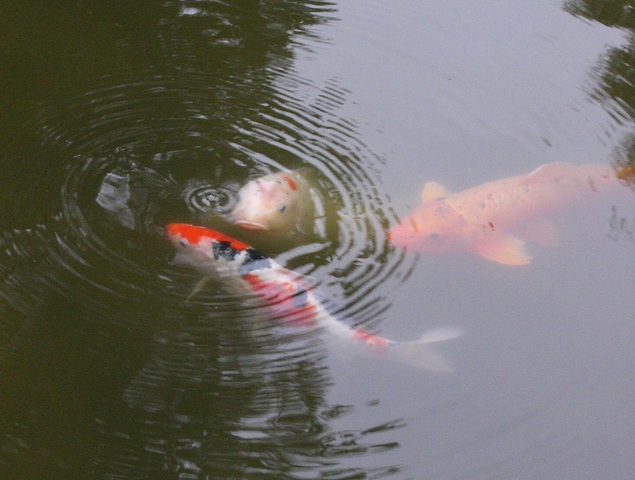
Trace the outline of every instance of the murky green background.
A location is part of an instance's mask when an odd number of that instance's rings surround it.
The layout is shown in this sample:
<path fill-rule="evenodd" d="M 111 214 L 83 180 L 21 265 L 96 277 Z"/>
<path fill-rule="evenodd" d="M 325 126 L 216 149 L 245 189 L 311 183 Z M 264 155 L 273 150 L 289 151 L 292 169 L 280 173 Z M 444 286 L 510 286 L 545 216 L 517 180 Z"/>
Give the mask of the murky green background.
<path fill-rule="evenodd" d="M 557 248 L 530 244 L 533 262 L 524 268 L 504 267 L 470 255 L 426 256 L 392 249 L 384 232 L 417 203 L 424 182 L 434 180 L 458 191 L 487 181 L 524 173 L 552 161 L 619 165 L 633 164 L 635 9 L 627 2 L 470 2 L 174 1 L 4 1 L 0 6 L 0 355 L 0 478 L 200 479 L 361 478 L 432 479 L 630 479 L 635 468 L 635 363 L 632 351 L 635 334 L 635 203 L 630 189 L 569 211 L 560 219 L 563 240 Z M 172 221 L 203 223 L 236 235 L 310 278 L 357 324 L 392 338 L 413 339 L 432 326 L 456 325 L 466 331 L 464 337 L 437 346 L 455 372 L 441 375 L 331 341 L 326 332 L 299 332 L 279 327 L 243 297 L 215 280 L 189 304 L 184 301 L 200 278 L 192 269 L 174 264 L 162 228 Z M 309 166 L 323 210 L 312 235 L 273 239 L 239 231 L 225 220 L 241 184 L 266 173 Z"/>

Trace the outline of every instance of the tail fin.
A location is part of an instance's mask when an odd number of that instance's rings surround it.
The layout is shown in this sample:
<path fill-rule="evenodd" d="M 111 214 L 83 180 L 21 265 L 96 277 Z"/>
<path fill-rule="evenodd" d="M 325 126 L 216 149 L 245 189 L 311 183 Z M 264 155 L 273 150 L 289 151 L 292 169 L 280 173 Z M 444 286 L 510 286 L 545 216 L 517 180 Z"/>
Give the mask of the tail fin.
<path fill-rule="evenodd" d="M 453 371 L 452 367 L 445 360 L 430 344 L 453 339 L 463 335 L 463 330 L 457 327 L 440 327 L 428 331 L 421 336 L 418 340 L 412 342 L 396 343 L 391 350 L 399 359 L 412 366 L 435 372 L 440 372 L 449 373 Z"/>
<path fill-rule="evenodd" d="M 462 336 L 464 332 L 462 328 L 450 326 L 446 326 L 444 327 L 440 327 L 429 330 L 423 334 L 420 338 L 412 343 L 420 345 L 422 344 L 426 344 L 449 340 Z"/>
<path fill-rule="evenodd" d="M 432 372 L 447 373 L 453 372 L 451 365 L 432 347 L 428 345 L 417 345 L 410 344 L 401 346 L 397 349 L 393 350 L 393 355 L 397 357 L 402 361 L 407 364 L 414 367 L 424 369 Z"/>

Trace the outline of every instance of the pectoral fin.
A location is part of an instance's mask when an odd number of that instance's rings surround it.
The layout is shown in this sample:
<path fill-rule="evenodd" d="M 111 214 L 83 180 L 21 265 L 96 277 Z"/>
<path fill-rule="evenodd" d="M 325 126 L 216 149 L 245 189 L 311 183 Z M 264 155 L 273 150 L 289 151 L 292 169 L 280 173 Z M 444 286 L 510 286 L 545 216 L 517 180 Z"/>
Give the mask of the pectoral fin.
<path fill-rule="evenodd" d="M 488 259 L 506 265 L 524 265 L 530 263 L 531 257 L 524 248 L 525 242 L 521 239 L 512 235 L 500 235 L 478 246 L 475 252 Z"/>
<path fill-rule="evenodd" d="M 448 192 L 446 188 L 440 184 L 435 182 L 427 182 L 424 187 L 421 194 L 421 198 L 422 202 L 434 200 L 448 196 Z"/>
<path fill-rule="evenodd" d="M 204 277 L 197 283 L 192 291 L 188 296 L 185 301 L 185 303 L 189 303 L 191 299 L 202 291 L 203 289 L 211 279 L 211 277 L 207 276 L 205 277 Z"/>
<path fill-rule="evenodd" d="M 183 252 L 177 252 L 170 263 L 174 265 L 178 265 L 195 266 L 196 264 L 191 254 L 187 254 Z"/>

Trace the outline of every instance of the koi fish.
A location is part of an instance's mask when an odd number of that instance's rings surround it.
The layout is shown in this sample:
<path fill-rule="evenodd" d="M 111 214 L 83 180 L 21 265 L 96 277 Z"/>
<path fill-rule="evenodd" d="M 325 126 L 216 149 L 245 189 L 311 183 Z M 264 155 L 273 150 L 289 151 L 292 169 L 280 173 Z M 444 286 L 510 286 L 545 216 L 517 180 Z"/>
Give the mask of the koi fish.
<path fill-rule="evenodd" d="M 312 219 L 314 207 L 308 182 L 298 171 L 272 173 L 250 181 L 239 190 L 237 198 L 237 203 L 231 214 L 232 221 L 242 228 L 253 230 L 265 230 L 271 232 L 288 232 L 295 229 L 302 231 Z"/>
<path fill-rule="evenodd" d="M 246 244 L 216 231 L 203 227 L 173 222 L 166 227 L 167 235 L 180 254 L 186 256 L 187 263 L 194 266 L 207 277 L 220 273 L 234 281 L 234 285 L 253 294 L 279 318 L 289 324 L 323 328 L 338 337 L 353 342 L 359 342 L 378 351 L 392 351 L 401 350 L 411 364 L 438 371 L 450 371 L 449 365 L 426 344 L 452 339 L 462 334 L 459 329 L 448 327 L 429 331 L 416 341 L 404 342 L 387 339 L 350 326 L 334 317 L 318 298 L 314 291 L 306 286 L 298 274 L 284 268 L 268 257 Z"/>
<path fill-rule="evenodd" d="M 558 162 L 544 165 L 527 174 L 489 182 L 455 194 L 449 194 L 442 185 L 432 182 L 426 184 L 422 193 L 422 204 L 409 213 L 388 231 L 388 239 L 394 246 L 429 253 L 474 252 L 490 260 L 507 265 L 522 265 L 530 262 L 531 257 L 525 250 L 525 242 L 514 233 L 522 233 L 533 220 L 537 225 L 536 231 L 541 231 L 543 243 L 556 243 L 556 233 L 554 227 L 542 219 L 559 208 L 576 203 L 594 193 L 611 190 L 620 185 L 619 179 L 625 179 L 633 173 L 626 170 L 617 173 L 611 167 L 599 165 L 574 166 L 570 164 Z"/>

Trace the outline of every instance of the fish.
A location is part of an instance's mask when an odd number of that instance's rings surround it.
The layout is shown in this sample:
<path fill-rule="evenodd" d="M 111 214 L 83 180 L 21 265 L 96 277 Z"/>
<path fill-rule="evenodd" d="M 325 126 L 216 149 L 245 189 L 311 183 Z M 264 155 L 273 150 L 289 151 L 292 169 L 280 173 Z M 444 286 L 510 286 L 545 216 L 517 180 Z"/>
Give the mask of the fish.
<path fill-rule="evenodd" d="M 238 192 L 235 206 L 230 215 L 231 220 L 242 229 L 265 231 L 275 234 L 280 233 L 288 234 L 289 232 L 298 231 L 302 232 L 307 230 L 314 213 L 314 206 L 310 186 L 304 175 L 299 170 L 293 171 L 272 173 L 252 180 L 245 184 Z"/>
<path fill-rule="evenodd" d="M 167 236 L 187 264 L 194 266 L 207 278 L 221 274 L 223 279 L 231 280 L 231 290 L 252 294 L 273 313 L 274 317 L 288 324 L 313 328 L 322 328 L 339 338 L 351 342 L 358 342 L 375 351 L 387 352 L 393 351 L 413 365 L 435 371 L 451 371 L 450 367 L 442 357 L 430 348 L 429 344 L 456 338 L 462 334 L 462 330 L 456 327 L 440 327 L 427 332 L 416 341 L 405 342 L 388 339 L 354 327 L 334 316 L 314 290 L 307 285 L 302 276 L 281 266 L 272 259 L 245 243 L 209 228 L 183 223 L 173 223 L 166 226 Z"/>
<path fill-rule="evenodd" d="M 615 190 L 627 176 L 632 176 L 631 168 L 618 171 L 608 166 L 593 164 L 578 166 L 562 162 L 556 162 L 543 165 L 528 174 L 492 181 L 451 195 L 441 184 L 433 182 L 426 183 L 421 196 L 422 203 L 406 215 L 388 231 L 388 239 L 391 244 L 401 249 L 436 254 L 463 252 L 475 253 L 500 264 L 516 266 L 529 264 L 532 257 L 526 250 L 523 232 L 534 240 L 547 244 L 558 244 L 558 232 L 553 223 L 544 219 L 560 209 L 573 205 L 595 194 Z"/>

